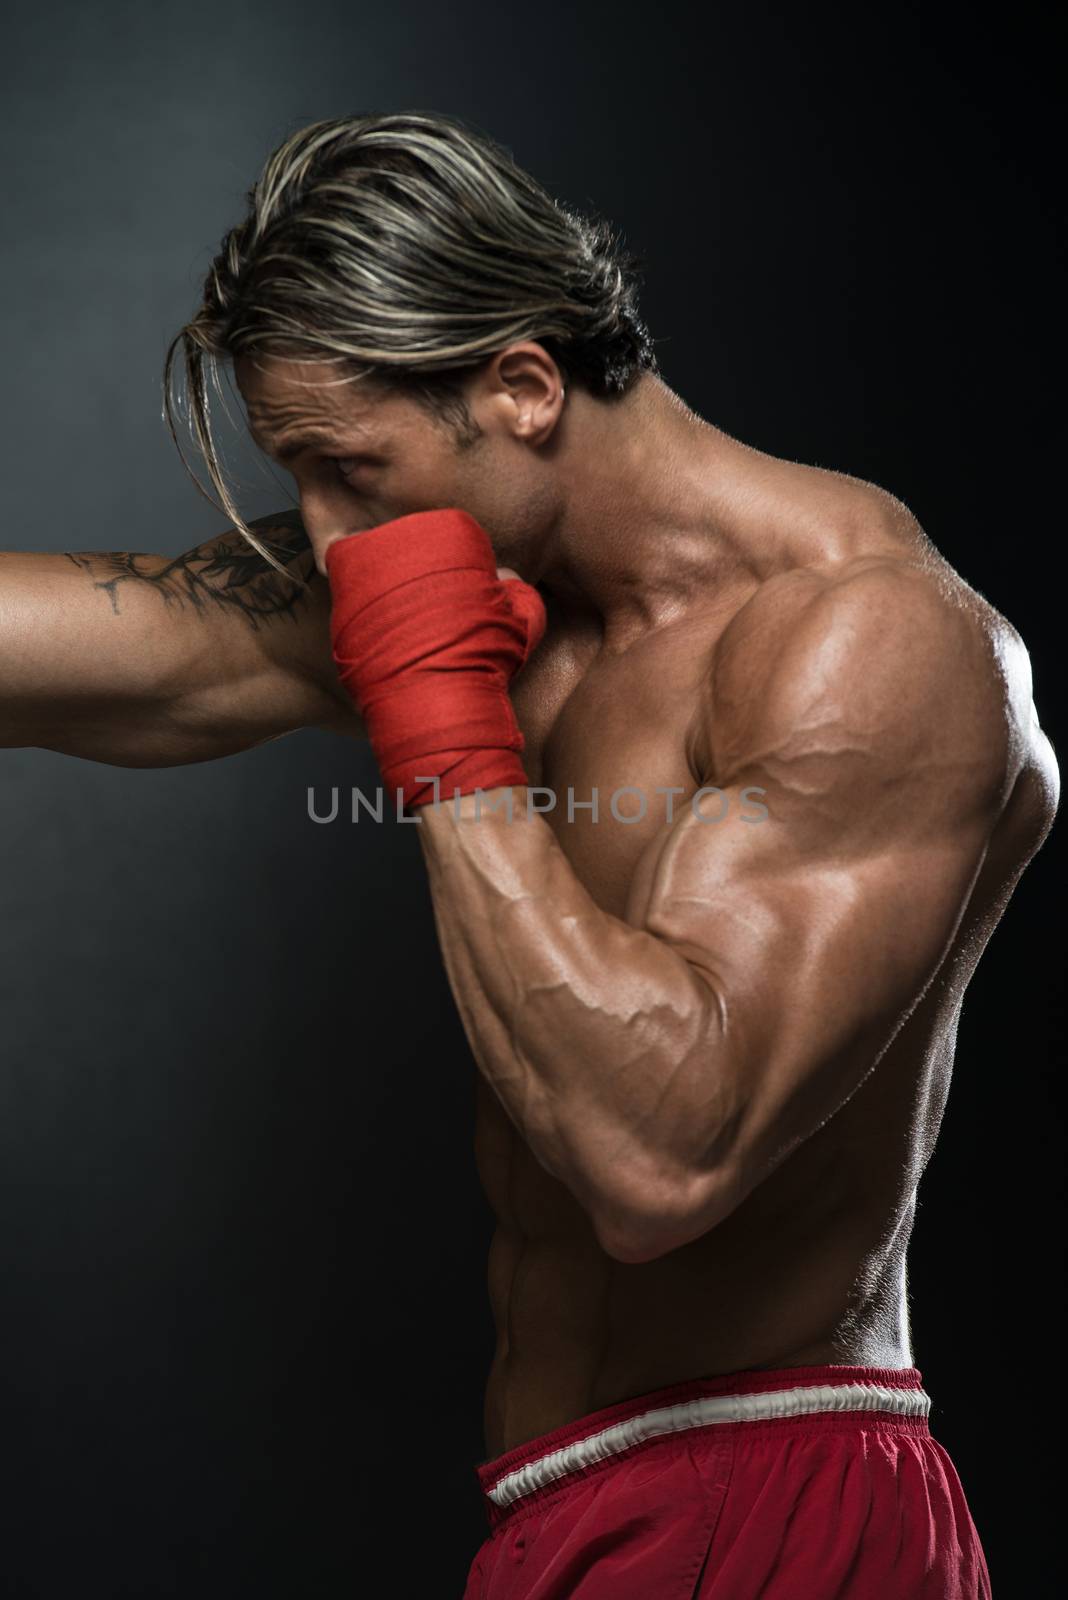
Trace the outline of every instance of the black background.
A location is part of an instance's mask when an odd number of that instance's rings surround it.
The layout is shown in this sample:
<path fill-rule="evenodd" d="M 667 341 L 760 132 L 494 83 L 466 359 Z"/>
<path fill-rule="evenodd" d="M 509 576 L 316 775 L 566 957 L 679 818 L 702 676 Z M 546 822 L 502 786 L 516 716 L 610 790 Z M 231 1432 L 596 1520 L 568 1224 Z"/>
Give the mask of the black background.
<path fill-rule="evenodd" d="M 491 1218 L 477 1187 L 471 1144 L 473 1071 L 438 957 L 417 838 L 404 825 L 315 827 L 305 815 L 306 787 L 378 782 L 365 749 L 307 731 L 222 763 L 132 772 L 34 750 L 1 753 L 3 1066 L 0 1072 L 0 1589 L 15 1597 L 345 1595 L 392 1559 L 398 1575 L 374 1592 L 457 1597 L 485 1527 L 474 1479 L 492 1334 L 484 1277 Z M 490 132 L 559 197 L 613 218 L 645 263 L 644 305 L 667 381 L 704 416 L 762 450 L 870 478 L 904 499 L 958 570 L 1014 623 L 1031 649 L 1039 714 L 1060 751 L 1063 321 L 1061 170 L 1051 10 L 1019 5 L 998 13 L 767 5 L 670 7 L 307 4 L 10 5 L 3 39 L 5 548 L 181 551 L 224 525 L 188 483 L 158 414 L 164 344 L 195 307 L 199 278 L 268 151 L 294 127 L 326 115 L 419 108 L 453 112 Z M 1061 1484 L 1040 1465 L 1059 1429 L 1062 1198 L 1059 829 L 1023 878 L 967 997 L 943 1136 L 923 1182 L 910 1263 L 914 1355 L 933 1400 L 932 1429 L 954 1456 L 1001 1596 L 1058 1591 Z M 248 515 L 286 502 L 234 447 L 248 468 Z"/>

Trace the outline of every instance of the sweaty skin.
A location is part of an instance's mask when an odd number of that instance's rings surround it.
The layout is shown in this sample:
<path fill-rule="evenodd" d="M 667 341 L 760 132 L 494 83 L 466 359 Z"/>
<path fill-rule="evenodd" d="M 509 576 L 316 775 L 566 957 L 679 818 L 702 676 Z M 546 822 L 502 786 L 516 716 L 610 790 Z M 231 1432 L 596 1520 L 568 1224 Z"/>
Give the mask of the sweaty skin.
<path fill-rule="evenodd" d="M 935 554 L 915 523 L 843 487 L 842 520 L 823 562 L 789 566 L 609 654 L 555 621 L 513 690 L 530 781 L 557 794 L 556 808 L 526 821 L 525 790 L 513 790 L 513 824 L 489 794 L 476 821 L 474 796 L 424 812 L 423 840 L 445 961 L 475 1055 L 478 1169 L 498 1219 L 489 1266 L 498 1340 L 484 1408 L 489 1457 L 597 1408 L 687 1379 L 744 1369 L 814 1364 L 913 1365 L 905 1267 L 918 1190 L 946 1105 L 963 990 L 1024 866 L 1046 835 L 1057 800 L 1057 764 L 1034 715 L 1027 658 L 1016 633 Z M 612 789 L 639 785 L 650 799 L 647 817 L 626 826 L 606 816 Z M 783 464 L 784 509 L 827 487 L 823 473 Z M 742 822 L 744 786 L 761 785 L 767 821 Z M 689 801 L 703 784 L 723 789 L 702 807 L 720 823 L 698 822 Z M 568 785 L 580 801 L 600 790 L 600 813 L 565 812 Z M 675 826 L 666 825 L 657 787 L 674 789 Z M 618 810 L 635 815 L 638 798 L 622 794 Z"/>
<path fill-rule="evenodd" d="M 510 790 L 514 818 L 422 807 L 420 828 L 444 958 L 475 1059 L 476 1163 L 496 1221 L 488 1277 L 498 1341 L 484 1406 L 488 1457 L 599 1407 L 686 1379 L 745 1369 L 824 1363 L 913 1365 L 905 1267 L 917 1193 L 945 1108 L 963 991 L 1022 871 L 1050 828 L 1058 797 L 1057 764 L 1035 716 L 1027 654 L 1015 630 L 944 562 L 905 506 L 872 484 L 760 453 L 686 414 L 660 380 L 644 378 L 628 407 L 609 411 L 576 391 L 564 409 L 558 373 L 536 345 L 520 345 L 474 391 L 483 440 L 457 455 L 410 402 L 361 403 L 294 370 L 238 373 L 254 433 L 297 480 L 302 511 L 257 523 L 297 583 L 271 570 L 231 531 L 178 558 L 110 552 L 0 556 L 0 745 L 35 745 L 132 767 L 213 759 L 309 724 L 363 735 L 330 661 L 325 546 L 412 510 L 462 505 L 492 534 L 500 563 L 538 585 L 549 612 L 545 637 L 511 688 L 529 782 L 557 795 L 555 808 L 526 820 L 524 787 Z M 646 815 L 628 824 L 611 817 L 610 796 L 627 785 L 646 795 Z M 723 821 L 699 821 L 690 798 L 711 784 L 724 791 Z M 767 820 L 747 825 L 745 790 L 762 789 Z"/>

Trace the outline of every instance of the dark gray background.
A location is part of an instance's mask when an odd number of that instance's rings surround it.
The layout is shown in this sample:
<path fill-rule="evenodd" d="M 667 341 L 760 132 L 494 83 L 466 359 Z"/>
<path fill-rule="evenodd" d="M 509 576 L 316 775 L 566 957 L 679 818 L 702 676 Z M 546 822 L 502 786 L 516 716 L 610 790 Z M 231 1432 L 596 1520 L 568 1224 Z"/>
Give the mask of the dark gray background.
<path fill-rule="evenodd" d="M 439 963 L 417 841 L 410 827 L 316 827 L 305 818 L 306 786 L 377 782 L 368 753 L 311 731 L 224 762 L 133 772 L 35 750 L 2 752 L 3 1064 L 0 1074 L 0 1524 L 3 1591 L 17 1597 L 348 1594 L 387 1549 L 399 1557 L 391 1593 L 456 1596 L 485 1528 L 473 1478 L 492 1337 L 484 1274 L 491 1219 L 477 1188 L 471 1145 L 472 1068 Z M 195 307 L 201 275 L 267 153 L 294 127 L 323 116 L 387 109 L 449 110 L 490 131 L 561 198 L 611 216 L 646 262 L 645 305 L 667 380 L 707 418 L 762 449 L 872 478 L 905 499 L 962 574 L 1012 619 L 1032 649 L 1042 719 L 1059 742 L 1055 684 L 1063 628 L 1051 574 L 1063 533 L 1060 482 L 1063 275 L 1051 44 L 1044 10 L 1017 5 L 999 22 L 866 11 L 840 32 L 829 10 L 756 4 L 688 8 L 478 4 L 186 4 L 180 9 L 110 2 L 6 7 L 2 87 L 5 548 L 178 551 L 225 525 L 193 491 L 159 417 L 164 345 Z M 911 1265 L 916 1360 L 933 1397 L 932 1428 L 955 1457 L 1001 1593 L 1046 1594 L 1061 1496 L 1031 1465 L 1045 1438 L 1050 1326 L 1058 1328 L 1061 1150 L 1054 921 L 1057 833 L 1018 889 L 966 1003 L 943 1138 L 923 1186 Z M 253 516 L 285 500 L 250 464 L 244 504 Z"/>

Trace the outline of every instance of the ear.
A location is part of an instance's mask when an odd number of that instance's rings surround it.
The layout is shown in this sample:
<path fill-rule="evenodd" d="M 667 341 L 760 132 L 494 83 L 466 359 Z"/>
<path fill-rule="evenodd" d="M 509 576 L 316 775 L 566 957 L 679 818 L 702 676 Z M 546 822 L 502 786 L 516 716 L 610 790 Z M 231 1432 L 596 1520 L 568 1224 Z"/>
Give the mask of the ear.
<path fill-rule="evenodd" d="M 484 376 L 494 402 L 499 404 L 502 418 L 514 438 L 538 446 L 551 436 L 562 412 L 565 398 L 565 387 L 559 367 L 543 346 L 535 341 L 524 341 L 510 346 L 494 355 L 488 363 Z"/>

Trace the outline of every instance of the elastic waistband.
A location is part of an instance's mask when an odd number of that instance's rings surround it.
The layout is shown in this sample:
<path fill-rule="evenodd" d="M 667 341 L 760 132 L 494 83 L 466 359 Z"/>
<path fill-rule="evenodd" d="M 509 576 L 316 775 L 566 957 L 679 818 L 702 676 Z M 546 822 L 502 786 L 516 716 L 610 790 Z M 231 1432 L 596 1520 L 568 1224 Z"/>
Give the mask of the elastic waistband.
<path fill-rule="evenodd" d="M 879 1426 L 898 1426 L 910 1432 L 927 1432 L 930 1403 L 918 1367 L 890 1368 L 843 1365 L 812 1366 L 744 1371 L 693 1380 L 650 1392 L 590 1413 L 475 1467 L 491 1523 L 496 1525 L 531 1495 L 657 1437 L 714 1426 L 740 1429 L 770 1421 L 795 1421 L 802 1426 L 808 1418 L 837 1414 L 864 1427 L 866 1414 L 879 1413 Z"/>

